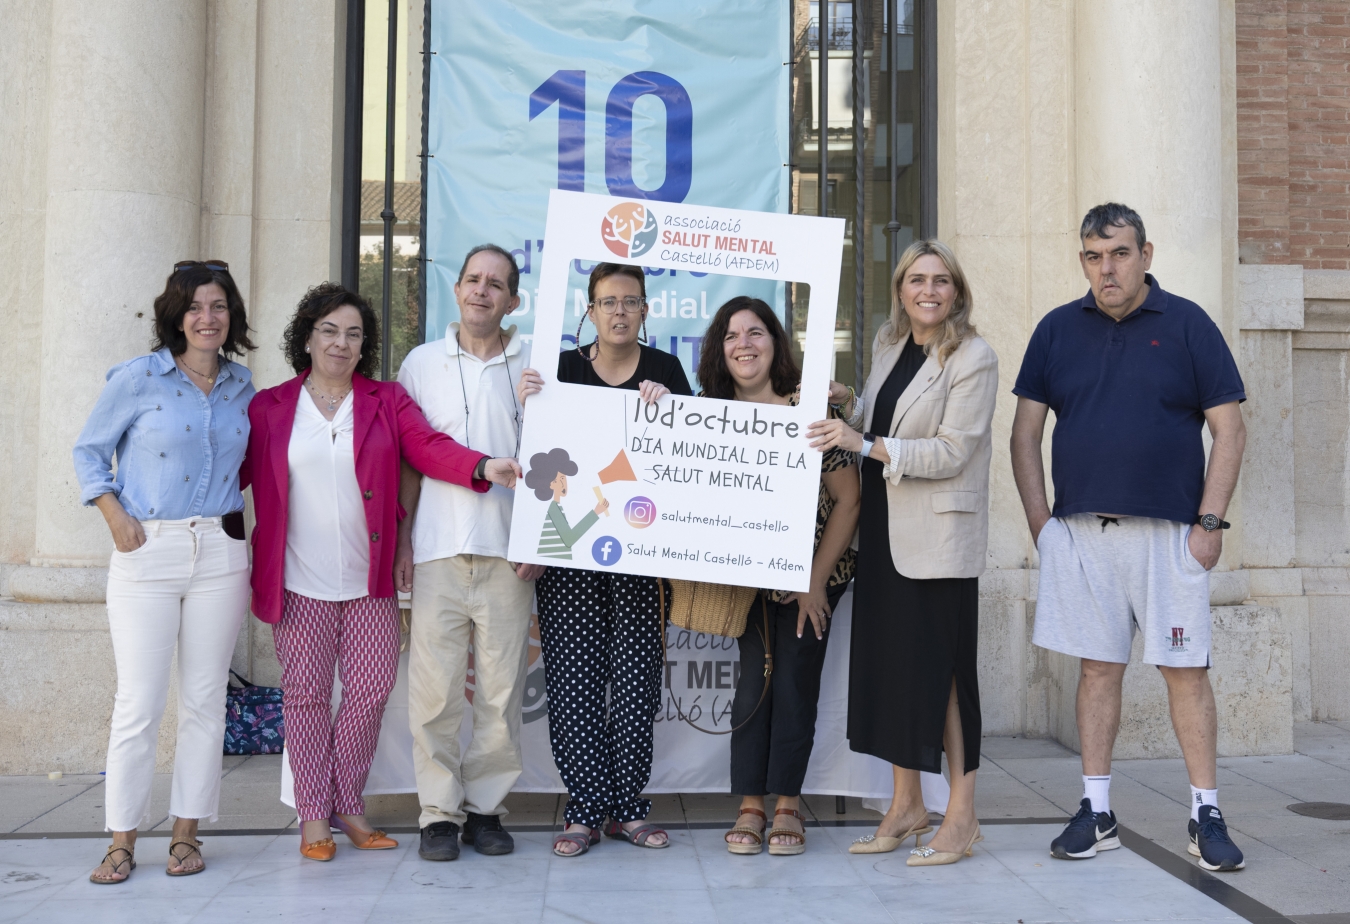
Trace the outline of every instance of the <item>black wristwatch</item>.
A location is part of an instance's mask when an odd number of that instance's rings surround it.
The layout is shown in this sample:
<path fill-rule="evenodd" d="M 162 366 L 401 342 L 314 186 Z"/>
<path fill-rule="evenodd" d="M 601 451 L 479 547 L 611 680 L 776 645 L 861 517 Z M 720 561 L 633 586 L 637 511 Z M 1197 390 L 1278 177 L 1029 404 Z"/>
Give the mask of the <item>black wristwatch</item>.
<path fill-rule="evenodd" d="M 480 459 L 475 468 L 472 476 L 474 480 L 485 480 L 485 470 L 487 462 L 491 459 L 485 456 Z"/>
<path fill-rule="evenodd" d="M 1211 513 L 1197 516 L 1194 524 L 1201 525 L 1203 529 L 1209 532 L 1219 529 L 1228 529 L 1232 524 Z"/>

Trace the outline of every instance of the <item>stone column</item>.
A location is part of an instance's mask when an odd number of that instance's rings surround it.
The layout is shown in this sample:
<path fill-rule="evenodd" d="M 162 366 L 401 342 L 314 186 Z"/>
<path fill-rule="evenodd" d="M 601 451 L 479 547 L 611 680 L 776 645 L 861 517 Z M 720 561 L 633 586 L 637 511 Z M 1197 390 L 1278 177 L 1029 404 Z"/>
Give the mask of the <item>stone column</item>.
<path fill-rule="evenodd" d="M 1197 0 L 1180 4 L 1166 0 L 1078 0 L 1075 9 L 1075 97 L 1078 216 L 1094 205 L 1111 200 L 1124 202 L 1140 213 L 1156 250 L 1153 270 L 1165 289 L 1200 303 L 1228 334 L 1234 306 L 1224 304 L 1224 173 L 1222 73 L 1223 25 L 1219 0 Z"/>
<path fill-rule="evenodd" d="M 1153 271 L 1163 288 L 1201 304 L 1223 332 L 1235 357 L 1240 355 L 1236 298 L 1236 138 L 1232 115 L 1232 78 L 1233 8 L 1222 0 L 1197 0 L 1180 4 L 1163 0 L 1077 0 L 1075 10 L 1076 189 L 1079 217 L 1094 205 L 1111 200 L 1127 203 L 1141 215 L 1155 248 Z M 1235 527 L 1227 534 L 1219 570 L 1240 567 L 1243 538 L 1242 493 L 1237 492 L 1227 512 Z M 1202 431 L 1208 452 L 1209 432 Z"/>
<path fill-rule="evenodd" d="M 81 507 L 70 452 L 112 364 L 147 351 L 153 313 L 152 303 L 177 260 L 199 256 L 207 0 L 162 0 L 131 3 L 94 3 L 54 0 L 51 14 L 48 88 L 46 229 L 43 274 L 36 546 L 33 564 L 67 569 L 105 565 L 112 543 L 97 511 Z M 97 579 L 70 574 L 74 599 L 86 599 Z M 68 600 L 60 575 L 51 574 L 40 597 Z"/>
<path fill-rule="evenodd" d="M 39 365 L 42 324 L 37 306 L 41 304 L 46 192 L 46 122 L 50 0 L 0 0 L 0 99 L 0 218 L 0 318 L 4 319 L 6 335 L 0 339 L 0 442 L 5 448 L 3 474 L 6 487 L 0 502 L 0 587 L 15 563 L 26 563 L 33 553 L 37 467 L 33 463 L 38 441 Z"/>

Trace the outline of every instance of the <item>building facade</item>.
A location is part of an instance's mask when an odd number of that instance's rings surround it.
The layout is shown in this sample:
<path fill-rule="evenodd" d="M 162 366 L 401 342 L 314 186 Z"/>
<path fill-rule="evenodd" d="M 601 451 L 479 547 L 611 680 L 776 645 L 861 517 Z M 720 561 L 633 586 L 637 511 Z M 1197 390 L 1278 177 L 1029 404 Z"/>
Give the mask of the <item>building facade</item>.
<path fill-rule="evenodd" d="M 1026 342 L 1042 314 L 1086 290 L 1076 256 L 1081 214 L 1103 200 L 1125 201 L 1142 213 L 1156 248 L 1154 270 L 1162 285 L 1205 306 L 1232 346 L 1248 388 L 1246 461 L 1212 595 L 1216 618 L 1215 670 L 1222 754 L 1288 753 L 1294 721 L 1350 719 L 1350 677 L 1339 665 L 1350 649 L 1350 395 L 1350 17 L 1344 3 L 1289 0 L 1032 0 L 1018 5 L 958 0 L 899 0 L 893 32 L 885 4 L 794 3 L 794 208 L 852 218 L 838 317 L 840 352 L 865 348 L 884 314 L 892 243 L 929 225 L 958 252 L 975 291 L 975 322 L 1001 358 L 988 568 L 981 582 L 981 661 L 986 733 L 1051 736 L 1073 746 L 1076 661 L 1031 647 L 1038 569 L 1006 454 L 1015 400 L 1010 391 Z M 384 90 L 377 0 L 365 0 L 363 73 L 354 74 L 348 0 L 0 0 L 0 319 L 0 464 L 10 488 L 0 496 L 0 751 L 0 773 L 100 769 L 115 680 L 102 597 L 111 542 L 96 510 L 80 506 L 69 452 L 110 366 L 147 348 L 152 300 L 177 259 L 226 259 L 244 293 L 261 348 L 248 360 L 260 389 L 289 377 L 276 344 L 291 310 L 309 284 L 350 274 L 353 234 L 373 257 L 386 165 L 379 159 L 387 111 L 368 102 Z M 417 181 L 422 2 L 399 0 L 400 146 L 395 185 Z M 1175 755 L 1160 677 L 1132 669 L 1118 757 Z M 237 646 L 235 668 L 260 683 L 277 682 L 270 630 L 251 619 Z M 840 107 L 812 99 L 823 53 L 830 82 L 861 67 Z M 365 86 L 360 169 L 351 170 L 351 85 Z M 400 240 L 416 239 L 417 225 L 401 214 Z M 417 318 L 406 283 L 399 318 Z M 379 274 L 360 269 L 357 281 L 369 293 Z M 841 379 L 856 373 L 850 356 L 840 356 Z M 899 121 L 885 118 L 894 85 Z"/>

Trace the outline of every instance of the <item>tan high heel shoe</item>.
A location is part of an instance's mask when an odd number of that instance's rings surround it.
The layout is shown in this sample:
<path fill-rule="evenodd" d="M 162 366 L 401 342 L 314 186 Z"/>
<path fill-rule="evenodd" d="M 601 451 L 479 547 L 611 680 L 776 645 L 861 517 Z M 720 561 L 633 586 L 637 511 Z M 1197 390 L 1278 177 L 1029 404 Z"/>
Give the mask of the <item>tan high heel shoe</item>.
<path fill-rule="evenodd" d="M 907 858 L 906 865 L 916 867 L 954 864 L 964 857 L 969 857 L 973 855 L 973 846 L 984 839 L 978 825 L 966 849 L 961 852 L 954 852 L 936 851 L 929 847 L 917 847 L 911 851 L 911 856 Z"/>
<path fill-rule="evenodd" d="M 873 835 L 868 835 L 854 841 L 849 848 L 849 852 L 855 854 L 867 854 L 892 852 L 901 846 L 904 841 L 913 835 L 917 848 L 920 843 L 920 836 L 933 830 L 926 820 L 897 837 L 892 837 Z"/>
<path fill-rule="evenodd" d="M 354 847 L 363 850 L 375 850 L 392 849 L 398 847 L 398 842 L 387 836 L 386 832 L 377 829 L 368 833 L 359 831 L 335 813 L 329 820 L 330 828 L 336 828 L 342 831 L 349 839 Z"/>

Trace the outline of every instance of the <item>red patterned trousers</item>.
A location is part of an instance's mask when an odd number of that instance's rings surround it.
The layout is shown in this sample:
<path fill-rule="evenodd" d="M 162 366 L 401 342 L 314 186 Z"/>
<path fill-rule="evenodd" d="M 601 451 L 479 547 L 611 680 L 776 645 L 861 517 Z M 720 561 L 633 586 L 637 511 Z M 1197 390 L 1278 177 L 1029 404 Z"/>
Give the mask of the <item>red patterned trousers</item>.
<path fill-rule="evenodd" d="M 328 819 L 334 811 L 348 816 L 364 814 L 363 791 L 376 748 L 385 703 L 396 681 L 400 639 L 397 599 L 364 597 L 342 602 L 322 601 L 286 591 L 282 618 L 274 627 L 275 646 L 282 666 L 283 709 L 287 752 L 293 776 L 296 807 L 301 821 Z M 342 699 L 335 717 L 331 708 L 335 665 L 341 673 Z"/>

